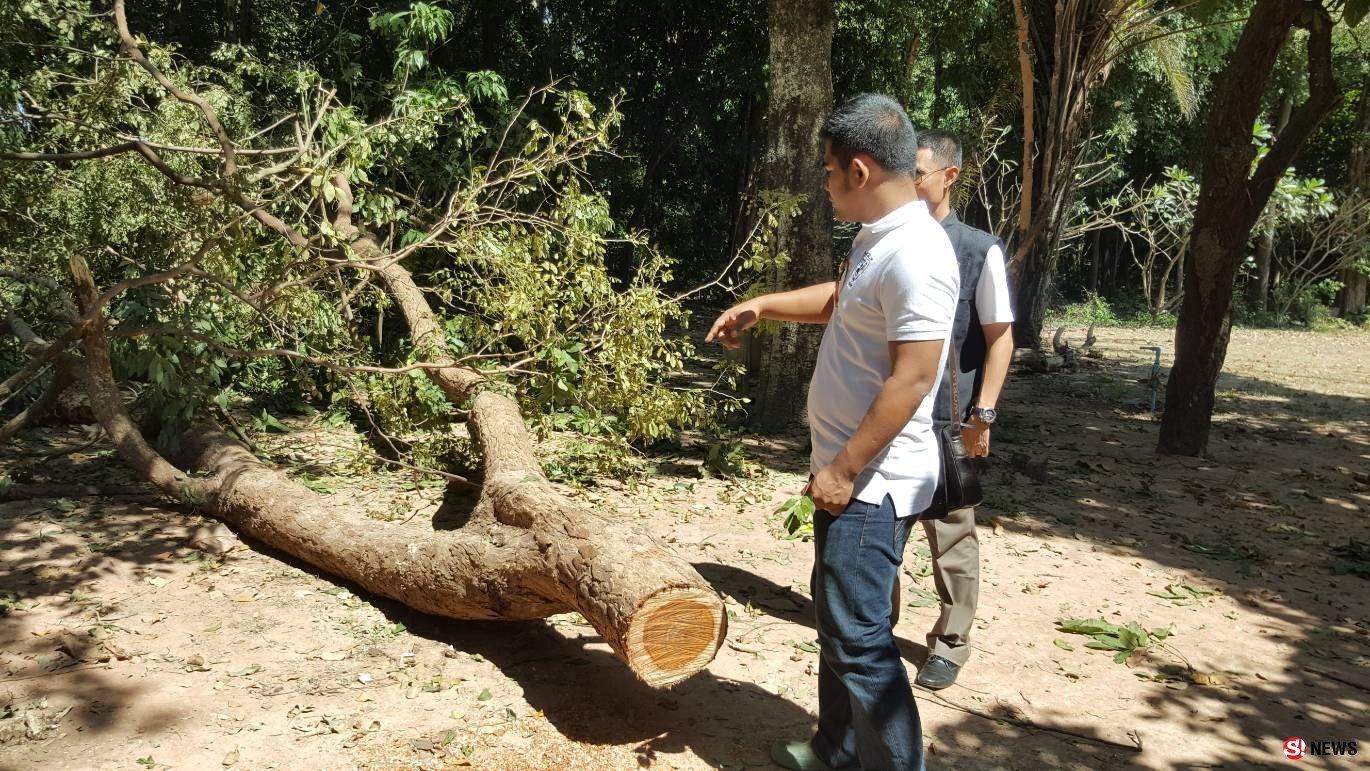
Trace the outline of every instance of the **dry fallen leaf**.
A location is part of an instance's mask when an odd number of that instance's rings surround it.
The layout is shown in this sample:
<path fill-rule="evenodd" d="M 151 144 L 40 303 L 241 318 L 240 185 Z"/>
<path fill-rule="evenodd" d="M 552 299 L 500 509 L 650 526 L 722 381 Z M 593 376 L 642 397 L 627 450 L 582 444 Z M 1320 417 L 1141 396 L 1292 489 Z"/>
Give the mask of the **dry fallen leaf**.
<path fill-rule="evenodd" d="M 111 655 L 116 659 L 120 661 L 125 661 L 130 659 L 132 654 L 112 641 L 106 640 L 102 642 L 102 647 Z"/>
<path fill-rule="evenodd" d="M 94 641 L 75 634 L 63 629 L 58 635 L 58 649 L 76 661 L 99 660 L 107 660 L 110 656 L 106 653 L 103 658 L 92 650 L 95 646 Z"/>
<path fill-rule="evenodd" d="M 225 767 L 229 767 L 238 763 L 240 755 L 238 750 L 236 748 L 225 755 L 221 763 Z"/>
<path fill-rule="evenodd" d="M 1198 685 L 1202 685 L 1218 687 L 1224 686 L 1230 684 L 1230 678 L 1227 674 L 1220 672 L 1207 673 L 1199 672 L 1195 672 L 1190 676 L 1191 681 Z"/>

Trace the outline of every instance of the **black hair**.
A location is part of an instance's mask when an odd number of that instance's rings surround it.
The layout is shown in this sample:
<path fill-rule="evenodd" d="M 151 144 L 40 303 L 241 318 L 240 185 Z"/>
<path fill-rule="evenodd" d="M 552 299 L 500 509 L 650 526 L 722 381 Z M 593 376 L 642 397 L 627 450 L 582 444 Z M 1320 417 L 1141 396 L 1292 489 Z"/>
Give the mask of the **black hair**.
<path fill-rule="evenodd" d="M 881 94 L 863 93 L 840 105 L 826 121 L 822 130 L 822 137 L 831 143 L 831 153 L 839 159 L 844 169 L 849 166 L 855 154 L 860 153 L 868 155 L 888 172 L 913 174 L 916 170 L 917 133 L 905 111 L 895 100 Z"/>
<path fill-rule="evenodd" d="M 962 146 L 959 138 L 954 133 L 938 130 L 929 130 L 918 133 L 917 147 L 929 149 L 935 162 L 942 167 L 952 166 L 961 167 L 963 159 Z"/>

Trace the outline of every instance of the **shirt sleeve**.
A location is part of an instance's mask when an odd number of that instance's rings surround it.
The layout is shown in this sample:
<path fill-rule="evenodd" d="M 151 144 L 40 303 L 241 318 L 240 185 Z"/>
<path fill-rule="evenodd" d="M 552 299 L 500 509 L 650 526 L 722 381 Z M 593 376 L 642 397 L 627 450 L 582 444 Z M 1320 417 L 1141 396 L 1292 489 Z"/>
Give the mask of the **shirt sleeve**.
<path fill-rule="evenodd" d="M 959 271 L 948 244 L 931 247 L 945 246 L 945 254 L 927 254 L 915 257 L 906 252 L 892 256 L 880 285 L 878 297 L 885 317 L 887 342 L 942 340 L 951 332 L 959 291 Z"/>
<path fill-rule="evenodd" d="M 1007 276 L 1004 253 L 997 244 L 988 250 L 975 292 L 976 309 L 981 324 L 1011 323 L 1015 320 L 1011 305 L 1011 297 Z"/>

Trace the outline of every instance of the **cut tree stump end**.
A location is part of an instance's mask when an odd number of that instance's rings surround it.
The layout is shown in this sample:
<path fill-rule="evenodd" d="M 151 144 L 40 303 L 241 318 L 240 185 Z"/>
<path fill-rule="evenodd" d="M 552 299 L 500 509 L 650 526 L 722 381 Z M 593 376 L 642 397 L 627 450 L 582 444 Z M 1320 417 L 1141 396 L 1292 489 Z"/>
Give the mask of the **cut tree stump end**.
<path fill-rule="evenodd" d="M 696 587 L 664 589 L 648 598 L 634 615 L 626 636 L 626 653 L 632 670 L 649 686 L 658 687 L 673 685 L 696 673 L 712 660 L 726 636 L 726 617 L 723 606 L 717 595 L 705 592 Z"/>

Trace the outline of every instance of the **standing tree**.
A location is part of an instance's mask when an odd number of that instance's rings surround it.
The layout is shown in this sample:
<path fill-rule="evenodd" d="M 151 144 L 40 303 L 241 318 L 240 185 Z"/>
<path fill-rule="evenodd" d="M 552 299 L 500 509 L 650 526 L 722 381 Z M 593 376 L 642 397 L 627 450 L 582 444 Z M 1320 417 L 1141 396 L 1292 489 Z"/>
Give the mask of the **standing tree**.
<path fill-rule="evenodd" d="M 759 174 L 758 188 L 808 196 L 799 212 L 778 229 L 772 251 L 789 259 L 779 259 L 764 278 L 766 291 L 792 289 L 832 278 L 831 207 L 824 192 L 825 178 L 820 158 L 822 125 L 832 106 L 831 46 L 834 26 L 833 0 L 769 0 L 769 93 L 766 114 L 766 147 Z M 783 324 L 756 332 L 755 376 L 751 390 L 753 420 L 762 428 L 777 429 L 798 418 L 804 409 L 803 394 L 816 357 L 822 330 L 809 325 Z"/>
<path fill-rule="evenodd" d="M 1026 6 L 1015 0 L 1015 15 L 1019 31 L 1019 58 L 1024 80 L 1024 135 L 1023 194 L 1011 265 L 1018 320 L 1014 330 L 1016 347 L 1038 347 L 1056 272 L 1062 230 L 1070 214 L 1077 184 L 1077 168 L 1088 146 L 1092 98 L 1122 57 L 1145 45 L 1161 63 L 1182 110 L 1188 114 L 1194 107 L 1193 87 L 1183 63 L 1183 38 L 1160 24 L 1167 13 L 1146 0 L 1026 0 Z"/>
<path fill-rule="evenodd" d="M 1370 75 L 1360 86 L 1359 103 L 1352 141 L 1352 148 L 1348 169 L 1346 191 L 1350 196 L 1370 197 Z M 1367 303 L 1367 277 L 1364 265 L 1354 265 L 1343 270 L 1340 277 L 1343 284 L 1337 299 L 1339 312 L 1344 317 L 1363 313 Z"/>
<path fill-rule="evenodd" d="M 1332 19 L 1321 3 L 1298 0 L 1258 0 L 1228 63 L 1218 78 L 1211 109 L 1199 200 L 1190 241 L 1190 256 L 1185 265 L 1185 292 L 1176 333 L 1176 361 L 1169 379 L 1158 448 L 1159 452 L 1197 456 L 1206 452 L 1217 381 L 1229 342 L 1234 281 L 1252 231 L 1275 187 L 1305 141 L 1341 99 L 1332 72 Z M 1252 132 L 1275 60 L 1294 27 L 1308 30 L 1308 99 L 1294 110 L 1286 127 L 1259 162 Z M 1348 20 L 1359 20 L 1353 13 L 1354 2 L 1347 8 Z"/>

